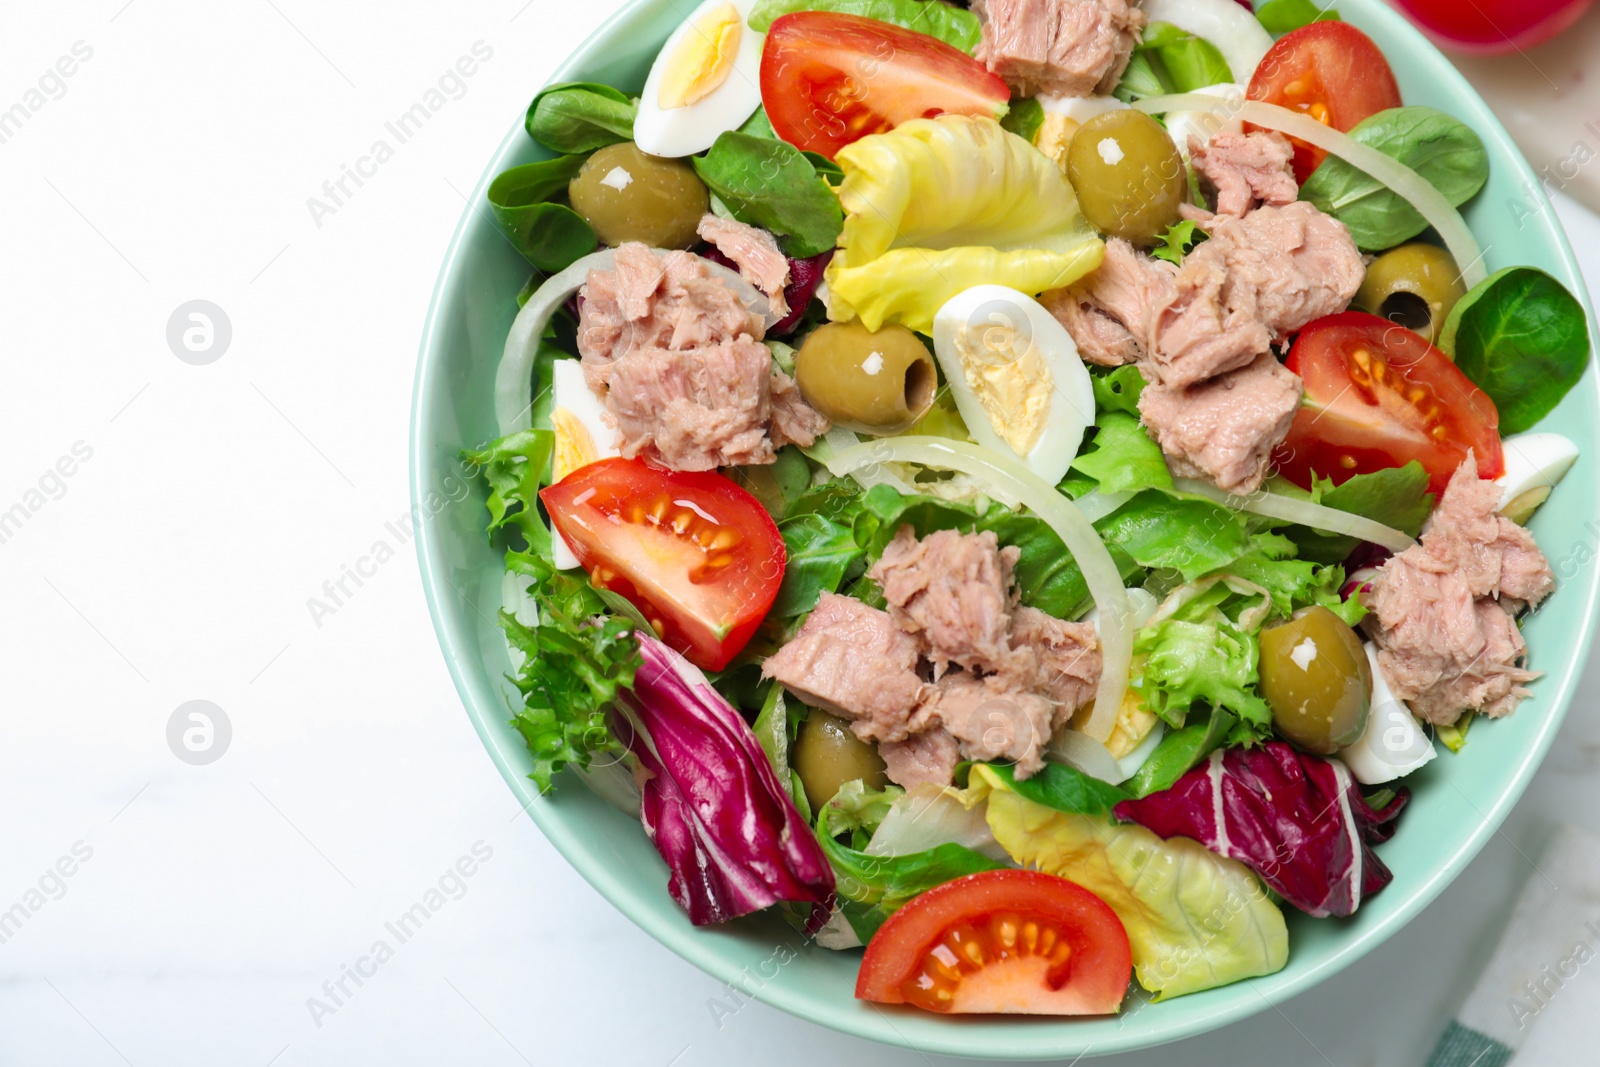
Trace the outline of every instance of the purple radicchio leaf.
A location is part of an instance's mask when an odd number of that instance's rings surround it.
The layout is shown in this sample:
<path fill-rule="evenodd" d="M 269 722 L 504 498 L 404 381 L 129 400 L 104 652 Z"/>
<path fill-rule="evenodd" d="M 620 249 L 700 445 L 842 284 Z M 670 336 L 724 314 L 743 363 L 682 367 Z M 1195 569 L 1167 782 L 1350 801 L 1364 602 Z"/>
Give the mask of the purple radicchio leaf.
<path fill-rule="evenodd" d="M 1384 809 L 1373 809 L 1362 798 L 1348 770 L 1340 763 L 1300 753 L 1287 744 L 1275 741 L 1256 748 L 1214 752 L 1208 761 L 1188 772 L 1169 789 L 1138 800 L 1122 801 L 1115 809 L 1116 817 L 1142 825 L 1164 838 L 1188 836 L 1217 853 L 1243 862 L 1293 906 L 1315 917 L 1351 915 L 1362 901 L 1387 885 L 1394 877 L 1370 847 L 1391 837 L 1409 794 L 1403 788 Z"/>
<path fill-rule="evenodd" d="M 789 280 L 784 289 L 785 301 L 790 310 L 787 316 L 766 331 L 769 337 L 783 336 L 792 332 L 803 319 L 823 280 L 825 270 L 834 255 L 834 250 L 829 250 L 807 260 L 789 258 Z M 737 271 L 737 265 L 713 246 L 707 245 L 698 253 L 705 258 Z"/>
<path fill-rule="evenodd" d="M 780 783 L 756 737 L 735 708 L 712 687 L 701 672 L 661 642 L 640 633 L 642 661 L 632 690 L 619 697 L 619 706 L 631 727 L 630 747 L 643 769 L 641 816 L 646 830 L 670 869 L 669 891 L 696 925 L 720 923 L 784 901 L 810 902 L 828 909 L 833 899 L 834 875 L 820 845 Z"/>

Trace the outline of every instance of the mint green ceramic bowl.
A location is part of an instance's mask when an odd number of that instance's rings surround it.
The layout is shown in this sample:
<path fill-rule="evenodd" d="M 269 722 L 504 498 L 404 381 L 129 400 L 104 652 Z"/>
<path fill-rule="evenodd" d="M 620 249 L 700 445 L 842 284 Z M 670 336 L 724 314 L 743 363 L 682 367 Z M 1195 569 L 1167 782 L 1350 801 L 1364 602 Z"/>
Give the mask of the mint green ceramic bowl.
<path fill-rule="evenodd" d="M 509 721 L 508 655 L 494 621 L 500 602 L 502 563 L 481 532 L 486 520 L 482 488 L 460 499 L 458 450 L 494 437 L 492 390 L 496 365 L 529 267 L 496 230 L 483 206 L 487 184 L 500 170 L 542 157 L 523 131 L 520 119 L 494 155 L 446 255 L 423 337 L 414 398 L 411 468 L 423 580 L 441 646 L 469 717 L 508 784 L 549 839 L 598 891 L 652 936 L 719 980 L 774 972 L 773 961 L 795 956 L 755 989 L 757 997 L 783 1010 L 851 1034 L 930 1052 L 1023 1060 L 1098 1055 L 1156 1045 L 1224 1026 L 1303 992 L 1358 960 L 1427 906 L 1483 847 L 1536 772 L 1562 721 L 1593 637 L 1600 547 L 1600 494 L 1595 493 L 1599 410 L 1594 368 L 1541 428 L 1563 432 L 1585 449 L 1576 467 L 1532 524 L 1560 579 L 1558 592 L 1525 628 L 1533 665 L 1547 674 L 1512 719 L 1474 726 L 1471 742 L 1458 757 L 1446 753 L 1409 781 L 1415 796 L 1396 837 L 1379 851 L 1396 879 L 1349 920 L 1315 920 L 1290 912 L 1291 957 L 1278 974 L 1158 1004 L 1134 1002 L 1120 1018 L 1092 1020 L 945 1018 L 909 1011 L 887 1011 L 852 999 L 859 952 L 838 953 L 803 945 L 787 927 L 759 917 L 717 929 L 695 929 L 666 893 L 666 870 L 639 826 L 568 777 L 551 798 L 539 798 L 528 776 L 531 761 Z M 1378 40 L 1396 71 L 1407 103 L 1432 105 L 1459 117 L 1483 135 L 1493 158 L 1492 180 L 1466 213 L 1494 269 L 1521 263 L 1542 267 L 1582 294 L 1583 283 L 1565 238 L 1529 167 L 1492 113 L 1444 57 L 1378 0 L 1340 0 L 1340 13 Z M 680 19 L 683 5 L 672 0 L 634 0 L 578 49 L 551 81 L 589 80 L 638 90 L 659 47 Z"/>

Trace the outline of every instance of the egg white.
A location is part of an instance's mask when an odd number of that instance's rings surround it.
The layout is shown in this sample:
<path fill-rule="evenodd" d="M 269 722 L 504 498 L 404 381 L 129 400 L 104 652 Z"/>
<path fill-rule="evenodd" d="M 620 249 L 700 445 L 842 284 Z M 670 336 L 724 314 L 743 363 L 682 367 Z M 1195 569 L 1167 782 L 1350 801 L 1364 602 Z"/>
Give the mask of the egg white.
<path fill-rule="evenodd" d="M 1092 384 L 1074 341 L 1060 322 L 1031 297 L 1002 285 L 979 285 L 950 298 L 935 316 L 933 332 L 936 352 L 960 414 L 977 443 L 1006 455 L 1017 456 L 1050 485 L 1058 484 L 1077 453 L 1095 411 Z M 1029 400 L 1038 400 L 1038 390 L 1045 390 L 1046 405 L 1042 430 L 1025 455 L 1019 455 L 997 429 L 967 378 L 959 340 L 981 349 L 987 332 L 1007 326 L 1026 331 L 1026 340 L 1018 345 L 1020 357 L 1031 347 L 1041 357 L 1046 373 L 1041 380 L 1023 383 Z"/>
<path fill-rule="evenodd" d="M 669 60 L 703 14 L 721 6 L 729 0 L 704 0 L 672 35 L 655 60 L 641 95 L 634 125 L 634 141 L 646 154 L 671 158 L 685 157 L 708 150 L 722 133 L 739 128 L 761 104 L 760 69 L 765 35 L 749 28 L 748 19 L 756 0 L 731 0 L 740 13 L 743 28 L 734 64 L 725 81 L 700 101 L 683 107 L 665 110 L 659 105 L 661 83 Z"/>
<path fill-rule="evenodd" d="M 581 360 L 560 359 L 552 362 L 552 424 L 556 439 L 556 453 L 561 455 L 563 440 L 561 420 L 554 418 L 555 412 L 564 409 L 586 430 L 594 449 L 591 461 L 617 456 L 620 452 L 616 446 L 617 430 L 608 421 L 603 403 L 589 388 L 583 376 Z M 552 529 L 555 566 L 559 569 L 571 569 L 581 565 L 559 533 Z M 555 471 L 557 475 L 570 472 Z"/>
<path fill-rule="evenodd" d="M 1505 473 L 1495 481 L 1502 487 L 1501 510 L 1505 509 L 1529 492 L 1536 489 L 1550 490 L 1561 481 L 1580 455 L 1577 446 L 1563 435 L 1547 432 L 1527 432 L 1506 438 L 1502 442 L 1506 466 Z"/>
<path fill-rule="evenodd" d="M 1362 735 L 1358 740 L 1340 750 L 1338 756 L 1357 781 L 1365 785 L 1382 784 L 1411 773 L 1436 757 L 1435 747 L 1406 704 L 1393 694 L 1379 667 L 1375 646 L 1368 642 L 1363 646 L 1371 668 L 1373 680 L 1369 717 Z"/>

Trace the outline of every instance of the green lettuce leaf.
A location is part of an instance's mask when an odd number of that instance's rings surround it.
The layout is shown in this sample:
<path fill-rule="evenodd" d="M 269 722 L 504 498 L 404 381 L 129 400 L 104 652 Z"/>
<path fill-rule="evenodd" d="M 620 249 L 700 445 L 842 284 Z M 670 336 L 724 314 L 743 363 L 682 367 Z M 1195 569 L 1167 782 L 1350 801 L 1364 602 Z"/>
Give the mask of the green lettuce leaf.
<path fill-rule="evenodd" d="M 1433 184 L 1452 205 L 1459 206 L 1476 195 L 1488 179 L 1488 154 L 1481 138 L 1469 126 L 1442 112 L 1422 106 L 1406 106 L 1378 112 L 1354 126 L 1348 136 L 1405 164 Z M 1365 251 L 1381 251 L 1403 243 L 1427 230 L 1428 222 L 1409 202 L 1378 180 L 1336 156 L 1329 156 L 1304 183 L 1299 197 L 1347 225 L 1358 246 Z"/>
<path fill-rule="evenodd" d="M 1463 373 L 1490 396 L 1499 411 L 1501 434 L 1526 432 L 1543 419 L 1578 382 L 1590 360 L 1589 320 L 1580 301 L 1552 276 L 1529 266 L 1503 269 L 1482 282 L 1457 303 L 1441 330 L 1439 348 L 1452 355 Z"/>
<path fill-rule="evenodd" d="M 1271 709 L 1257 693 L 1259 650 L 1257 638 L 1219 615 L 1199 622 L 1174 617 L 1137 631 L 1133 651 L 1141 660 L 1135 683 L 1146 706 L 1174 728 L 1183 728 L 1190 710 L 1198 703 L 1226 709 L 1261 737 L 1270 731 Z"/>
<path fill-rule="evenodd" d="M 558 272 L 598 248 L 598 238 L 593 230 L 565 201 L 568 184 L 587 159 L 582 155 L 566 155 L 509 169 L 497 176 L 490 186 L 487 195 L 492 217 L 508 240 L 535 268 L 550 273 Z"/>
<path fill-rule="evenodd" d="M 554 434 L 548 430 L 536 429 L 515 433 L 499 439 L 476 451 L 462 451 L 462 458 L 478 467 L 489 488 L 487 504 L 491 518 L 487 528 L 490 533 L 509 527 L 518 530 L 534 553 L 547 559 L 551 557 L 551 533 L 538 514 L 537 493 L 549 480 Z"/>
<path fill-rule="evenodd" d="M 1158 237 L 1158 245 L 1150 252 L 1154 258 L 1163 259 L 1176 265 L 1181 265 L 1185 257 L 1194 247 L 1208 239 L 1209 235 L 1198 228 L 1196 222 L 1186 219 L 1173 224 Z"/>
<path fill-rule="evenodd" d="M 1321 0 L 1261 0 L 1255 6 L 1256 17 L 1267 31 L 1274 35 L 1283 35 L 1315 22 L 1324 21 L 1341 21 L 1339 13 Z"/>
<path fill-rule="evenodd" d="M 815 512 L 786 518 L 778 524 L 787 552 L 787 561 L 780 590 L 769 614 L 779 619 L 787 619 L 812 611 L 823 592 L 837 592 L 865 554 L 856 541 L 851 528 L 834 522 Z"/>
<path fill-rule="evenodd" d="M 1081 214 L 1074 191 L 1054 162 L 992 119 L 946 115 L 903 123 L 892 131 L 863 138 L 837 152 L 844 179 L 838 193 L 846 215 L 838 251 L 827 268 L 831 317 L 842 322 L 857 317 L 872 331 L 891 321 L 930 333 L 934 314 L 948 299 L 979 283 L 1003 284 L 1032 295 L 1069 285 L 1099 265 L 1105 247 Z"/>
<path fill-rule="evenodd" d="M 797 149 L 783 141 L 736 131 L 722 133 L 707 153 L 692 160 L 695 171 L 738 221 L 764 228 L 785 238 L 785 253 L 796 258 L 809 258 L 833 248 L 844 224 L 840 201 L 809 159 Z"/>
<path fill-rule="evenodd" d="M 817 817 L 818 838 L 835 874 L 840 909 L 862 942 L 866 943 L 889 916 L 920 893 L 965 875 L 1001 868 L 1005 865 L 958 844 L 944 844 L 926 851 L 896 856 L 874 856 L 840 843 L 835 836 L 861 827 L 862 813 L 873 813 L 880 821 L 901 790 L 844 795 L 855 783 L 848 783 L 833 800 L 823 806 Z"/>
<path fill-rule="evenodd" d="M 1183 93 L 1218 84 L 1234 82 L 1233 73 L 1219 49 L 1210 42 L 1161 20 L 1147 24 L 1113 95 L 1125 101 L 1172 93 Z"/>
<path fill-rule="evenodd" d="M 1145 384 L 1143 376 L 1135 365 L 1127 364 L 1116 368 L 1108 369 L 1097 367 L 1091 368 L 1091 382 L 1098 411 L 1117 411 L 1139 418 L 1138 402 Z"/>
<path fill-rule="evenodd" d="M 560 573 L 544 559 L 528 553 L 510 552 L 507 556 L 508 570 L 533 579 L 530 590 L 538 611 L 538 623 L 527 626 L 509 612 L 500 611 L 499 622 L 510 646 L 522 654 L 522 663 L 509 677 L 523 698 L 512 723 L 522 735 L 533 759 L 531 777 L 544 793 L 551 791 L 553 775 L 568 763 L 587 768 L 596 753 L 622 753 L 607 724 L 607 712 L 620 690 L 630 688 L 642 661 L 632 621 L 604 614 L 605 604 L 584 579 Z"/>
<path fill-rule="evenodd" d="M 778 780 L 784 787 L 803 819 L 809 824 L 812 816 L 803 786 L 790 761 L 790 751 L 800 723 L 808 710 L 797 702 L 791 702 L 783 686 L 774 682 L 768 684 L 768 691 L 752 729 L 763 751 L 772 764 Z"/>
<path fill-rule="evenodd" d="M 1435 499 L 1428 492 L 1429 476 L 1420 463 L 1413 461 L 1406 465 L 1353 476 L 1341 485 L 1334 486 L 1331 481 L 1318 479 L 1311 494 L 1279 478 L 1274 480 L 1270 491 L 1312 500 L 1324 506 L 1360 515 L 1416 537 L 1432 509 Z M 1360 544 L 1359 539 L 1293 526 L 1282 532 L 1296 544 L 1302 559 L 1324 563 L 1342 562 Z"/>
<path fill-rule="evenodd" d="M 998 841 L 1018 863 L 1069 879 L 1094 893 L 1117 913 L 1128 935 L 1137 980 L 1158 1001 L 1276 972 L 1288 961 L 1288 936 L 1283 916 L 1257 878 L 1242 864 L 1215 854 L 1186 837 L 1165 840 L 1138 825 L 1121 825 L 1088 815 L 1065 813 L 1026 798 L 984 764 L 972 768 L 969 791 L 973 804 L 987 801 L 986 816 Z"/>
<path fill-rule="evenodd" d="M 1035 803 L 1060 812 L 1111 818 L 1116 804 L 1130 797 L 1123 789 L 1091 777 L 1073 768 L 1054 762 L 1046 762 L 1041 770 L 1027 779 L 1017 780 L 1013 768 L 1007 765 L 989 764 L 985 768 L 1011 791 Z"/>
<path fill-rule="evenodd" d="M 557 154 L 580 154 L 632 139 L 637 102 L 613 87 L 597 83 L 574 82 L 550 86 L 540 92 L 530 104 L 526 119 L 526 130 L 535 141 Z"/>
<path fill-rule="evenodd" d="M 932 36 L 969 54 L 974 52 L 981 38 L 981 25 L 977 16 L 968 10 L 935 0 L 759 0 L 751 11 L 748 24 L 753 29 L 765 34 L 777 17 L 799 11 L 823 11 L 855 15 L 876 19 Z"/>
<path fill-rule="evenodd" d="M 1175 498 L 1151 489 L 1136 495 L 1119 509 L 1095 524 L 1104 541 L 1145 568 L 1177 570 L 1187 582 L 1225 567 L 1249 549 L 1251 541 L 1238 517 L 1226 508 L 1203 500 Z"/>
<path fill-rule="evenodd" d="M 1137 417 L 1119 411 L 1107 410 L 1099 414 L 1091 447 L 1077 456 L 1070 466 L 1095 479 L 1102 493 L 1136 492 L 1147 489 L 1172 490 L 1174 483 L 1160 448 L 1149 436 Z"/>
<path fill-rule="evenodd" d="M 1188 771 L 1229 740 L 1238 719 L 1226 709 L 1213 708 L 1205 721 L 1193 723 L 1177 730 L 1169 730 L 1139 769 L 1123 786 L 1135 799 L 1170 788 Z"/>

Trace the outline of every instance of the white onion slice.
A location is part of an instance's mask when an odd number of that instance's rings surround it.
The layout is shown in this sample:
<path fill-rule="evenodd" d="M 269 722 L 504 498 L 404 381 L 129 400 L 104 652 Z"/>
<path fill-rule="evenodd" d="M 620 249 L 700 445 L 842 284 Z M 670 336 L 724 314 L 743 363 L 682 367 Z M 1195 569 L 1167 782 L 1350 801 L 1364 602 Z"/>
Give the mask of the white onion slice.
<path fill-rule="evenodd" d="M 1189 478 L 1174 478 L 1175 487 L 1181 492 L 1201 497 L 1230 508 L 1305 526 L 1328 533 L 1350 536 L 1379 545 L 1397 554 L 1417 544 L 1409 535 L 1365 517 L 1287 496 L 1261 490 L 1244 497 L 1234 496 L 1208 482 Z"/>
<path fill-rule="evenodd" d="M 1440 235 L 1461 270 L 1463 283 L 1470 290 L 1488 276 L 1483 253 L 1460 213 L 1432 184 L 1415 171 L 1387 155 L 1321 123 L 1307 115 L 1261 101 L 1220 101 L 1207 95 L 1192 93 L 1147 98 L 1134 103 L 1133 107 L 1150 114 L 1184 111 L 1225 110 L 1229 116 L 1290 135 L 1330 152 L 1379 181 L 1410 203 Z"/>
<path fill-rule="evenodd" d="M 1133 492 L 1103 493 L 1096 491 L 1079 498 L 1074 502 L 1086 519 L 1093 523 L 1111 514 L 1133 497 Z"/>
<path fill-rule="evenodd" d="M 1113 756 L 1105 744 L 1075 729 L 1069 728 L 1058 731 L 1048 747 L 1049 758 L 1073 768 L 1090 777 L 1115 785 L 1119 784 L 1131 775 L 1124 775 L 1118 760 Z"/>
<path fill-rule="evenodd" d="M 1235 82 L 1248 83 L 1273 43 L 1273 38 L 1250 11 L 1244 9 L 1234 0 L 1144 0 L 1142 7 L 1149 22 L 1163 21 L 1203 39 L 1217 48 L 1227 62 Z"/>
<path fill-rule="evenodd" d="M 545 329 L 554 314 L 586 281 L 589 271 L 614 269 L 616 249 L 606 249 L 582 258 L 546 280 L 519 311 L 508 334 L 495 380 L 495 407 L 500 436 L 531 428 L 532 397 L 530 387 L 533 364 Z M 706 269 L 729 284 L 752 314 L 762 319 L 765 329 L 774 325 L 782 317 L 773 314 L 768 299 L 734 271 L 705 259 Z M 685 255 L 689 253 L 654 250 L 657 255 Z"/>
<path fill-rule="evenodd" d="M 1027 506 L 1059 536 L 1083 574 L 1099 615 L 1098 628 L 1104 663 L 1097 691 L 1095 709 L 1083 732 L 1102 744 L 1111 734 L 1128 683 L 1132 641 L 1130 606 L 1117 566 L 1092 526 L 1075 505 L 1019 461 L 967 443 L 927 435 L 877 439 L 842 451 L 826 461 L 830 471 L 838 477 L 886 463 L 915 463 L 926 467 L 957 471 L 986 481 L 1000 491 Z"/>

